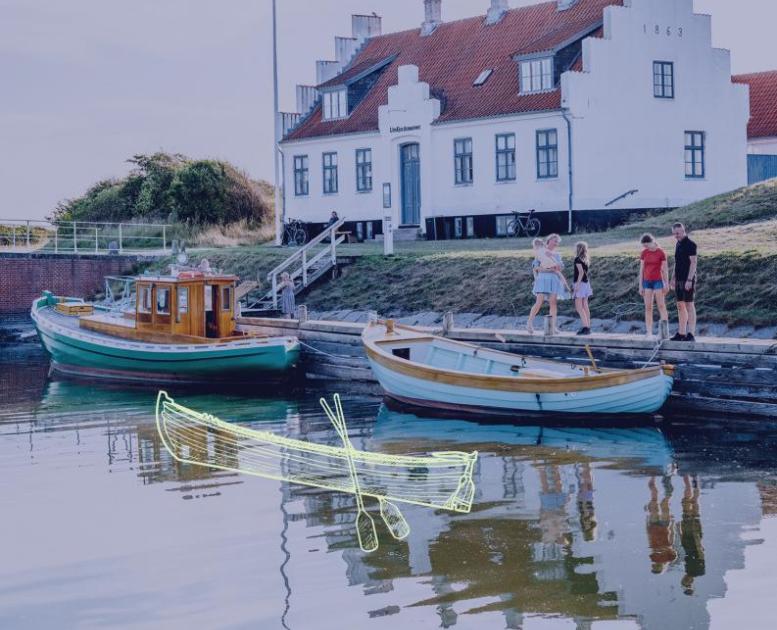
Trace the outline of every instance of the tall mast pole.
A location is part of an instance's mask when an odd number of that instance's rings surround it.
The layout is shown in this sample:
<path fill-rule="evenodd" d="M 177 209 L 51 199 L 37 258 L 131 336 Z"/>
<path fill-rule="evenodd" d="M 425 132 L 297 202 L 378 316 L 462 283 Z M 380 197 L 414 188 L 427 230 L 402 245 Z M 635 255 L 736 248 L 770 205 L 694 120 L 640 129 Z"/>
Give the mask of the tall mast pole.
<path fill-rule="evenodd" d="M 274 133 L 273 154 L 275 174 L 274 176 L 275 190 L 275 219 L 276 245 L 281 245 L 282 226 L 283 218 L 282 216 L 281 171 L 279 159 L 279 147 L 281 139 L 281 131 L 279 107 L 278 55 L 277 12 L 277 0 L 272 0 L 273 57 L 273 78 L 274 100 L 273 119 Z"/>

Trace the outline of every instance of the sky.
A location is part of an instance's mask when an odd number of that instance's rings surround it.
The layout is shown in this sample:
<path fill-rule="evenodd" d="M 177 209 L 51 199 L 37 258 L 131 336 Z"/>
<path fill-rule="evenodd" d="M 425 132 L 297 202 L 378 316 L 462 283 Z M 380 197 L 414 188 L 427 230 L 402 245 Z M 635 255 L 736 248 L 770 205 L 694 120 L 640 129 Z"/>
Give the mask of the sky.
<path fill-rule="evenodd" d="M 77 196 L 98 180 L 125 175 L 130 166 L 125 161 L 134 154 L 164 150 L 193 156 L 227 159 L 257 178 L 273 179 L 271 0 L 0 0 L 0 219 L 39 219 L 48 215 L 60 200 Z M 281 110 L 294 111 L 296 83 L 315 84 L 315 60 L 334 58 L 334 35 L 350 36 L 350 14 L 375 12 L 383 16 L 384 33 L 419 26 L 423 18 L 423 0 L 279 0 Z M 695 0 L 695 11 L 713 15 L 713 44 L 732 50 L 733 73 L 777 69 L 777 47 L 773 45 L 777 10 L 776 0 Z M 485 13 L 489 0 L 443 0 L 443 19 L 448 20 Z M 533 4 L 535 0 L 511 0 L 511 7 Z"/>

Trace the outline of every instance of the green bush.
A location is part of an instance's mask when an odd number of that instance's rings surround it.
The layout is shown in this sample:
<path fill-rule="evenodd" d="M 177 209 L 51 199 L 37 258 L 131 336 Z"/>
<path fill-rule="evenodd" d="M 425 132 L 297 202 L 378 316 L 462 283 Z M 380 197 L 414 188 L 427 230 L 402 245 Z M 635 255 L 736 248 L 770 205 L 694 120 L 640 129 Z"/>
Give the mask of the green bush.
<path fill-rule="evenodd" d="M 127 161 L 134 165 L 132 172 L 124 178 L 104 180 L 93 185 L 80 197 L 59 202 L 50 219 L 58 221 L 130 222 L 181 222 L 196 228 L 214 225 L 225 225 L 242 221 L 252 224 L 272 223 L 273 206 L 270 184 L 252 180 L 244 173 L 229 163 L 213 160 L 193 160 L 178 154 L 157 153 L 152 155 L 137 155 Z"/>

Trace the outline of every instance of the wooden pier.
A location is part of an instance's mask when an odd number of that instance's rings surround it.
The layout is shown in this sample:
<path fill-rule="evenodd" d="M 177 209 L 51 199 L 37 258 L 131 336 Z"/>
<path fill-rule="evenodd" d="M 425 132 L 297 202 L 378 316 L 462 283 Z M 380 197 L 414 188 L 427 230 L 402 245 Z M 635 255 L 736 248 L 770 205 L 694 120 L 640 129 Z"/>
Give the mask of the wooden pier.
<path fill-rule="evenodd" d="M 451 325 L 445 333 L 448 337 L 510 352 L 572 361 L 576 363 L 588 363 L 587 345 L 600 365 L 607 367 L 639 367 L 649 361 L 670 363 L 677 366 L 675 389 L 671 402 L 673 408 L 686 408 L 690 410 L 743 414 L 777 419 L 777 342 L 768 340 L 721 338 L 703 338 L 694 343 L 664 341 L 660 344 L 640 336 L 604 333 L 583 337 L 563 333 L 555 336 L 531 335 L 523 331 L 474 328 L 461 328 Z M 307 378 L 337 380 L 375 384 L 375 380 L 364 353 L 360 337 L 365 324 L 333 321 L 306 321 L 248 317 L 236 320 L 240 328 L 272 335 L 296 335 L 303 344 L 303 369 Z M 440 327 L 426 329 L 442 335 Z"/>

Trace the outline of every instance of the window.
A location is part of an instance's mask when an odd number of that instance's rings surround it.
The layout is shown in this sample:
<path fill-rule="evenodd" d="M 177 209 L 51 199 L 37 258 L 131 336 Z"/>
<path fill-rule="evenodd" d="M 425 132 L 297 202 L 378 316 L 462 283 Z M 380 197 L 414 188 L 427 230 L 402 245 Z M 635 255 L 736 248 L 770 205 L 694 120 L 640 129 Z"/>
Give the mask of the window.
<path fill-rule="evenodd" d="M 333 194 L 338 192 L 338 168 L 337 153 L 324 153 L 322 157 L 323 161 L 323 192 L 326 194 Z"/>
<path fill-rule="evenodd" d="M 511 181 L 516 179 L 515 134 L 502 134 L 496 136 L 496 177 L 497 181 Z"/>
<path fill-rule="evenodd" d="M 307 196 L 309 193 L 309 170 L 308 155 L 294 156 L 294 178 L 295 196 Z"/>
<path fill-rule="evenodd" d="M 329 120 L 338 119 L 347 117 L 348 113 L 347 109 L 347 89 L 335 90 L 337 91 L 324 92 L 322 96 L 323 104 L 323 120 Z"/>
<path fill-rule="evenodd" d="M 466 217 L 466 234 L 467 238 L 474 238 L 474 217 Z"/>
<path fill-rule="evenodd" d="M 371 191 L 373 186 L 372 169 L 372 154 L 371 149 L 356 149 L 356 182 L 357 192 L 367 192 Z"/>
<path fill-rule="evenodd" d="M 361 242 L 362 241 L 364 240 L 364 223 L 360 222 L 359 221 L 356 225 L 356 234 L 357 240 Z"/>
<path fill-rule="evenodd" d="M 473 145 L 471 137 L 464 139 L 458 139 L 454 141 L 455 165 L 455 183 L 458 185 L 473 183 Z"/>
<path fill-rule="evenodd" d="M 508 232 L 508 226 L 512 218 L 511 216 L 507 215 L 501 216 L 496 216 L 496 232 L 497 236 L 507 236 Z"/>
<path fill-rule="evenodd" d="M 480 73 L 480 74 L 476 79 L 473 84 L 476 87 L 483 86 L 493 73 L 493 69 L 486 69 Z"/>
<path fill-rule="evenodd" d="M 156 313 L 160 315 L 170 315 L 170 288 L 157 287 L 156 292 Z"/>
<path fill-rule="evenodd" d="M 177 290 L 177 311 L 176 322 L 180 323 L 182 320 L 182 316 L 188 313 L 188 303 L 189 289 L 186 287 L 179 287 Z"/>
<path fill-rule="evenodd" d="M 705 133 L 698 131 L 685 131 L 685 172 L 686 178 L 705 178 Z"/>
<path fill-rule="evenodd" d="M 369 241 L 373 239 L 373 225 L 372 221 L 370 221 L 366 223 L 366 237 Z"/>
<path fill-rule="evenodd" d="M 558 143 L 557 130 L 554 129 L 550 130 L 537 130 L 537 178 L 542 179 L 553 178 L 558 177 Z"/>
<path fill-rule="evenodd" d="M 455 218 L 454 222 L 454 226 L 455 238 L 460 239 L 463 235 L 463 218 Z"/>
<path fill-rule="evenodd" d="M 232 311 L 232 291 L 231 287 L 222 287 L 222 311 Z"/>
<path fill-rule="evenodd" d="M 653 65 L 653 74 L 654 96 L 658 98 L 674 99 L 674 64 L 670 62 L 655 61 Z"/>
<path fill-rule="evenodd" d="M 139 302 L 138 309 L 140 313 L 151 313 L 152 298 L 151 287 L 149 286 L 142 286 L 140 290 L 140 297 L 138 298 Z"/>
<path fill-rule="evenodd" d="M 521 93 L 532 93 L 550 90 L 554 87 L 552 58 L 548 57 L 544 58 L 524 61 L 520 62 L 521 82 Z"/>

